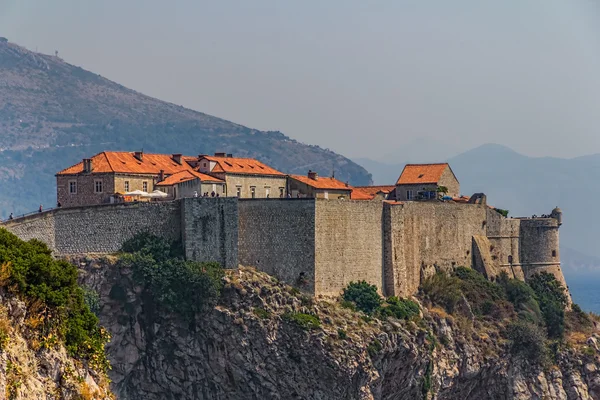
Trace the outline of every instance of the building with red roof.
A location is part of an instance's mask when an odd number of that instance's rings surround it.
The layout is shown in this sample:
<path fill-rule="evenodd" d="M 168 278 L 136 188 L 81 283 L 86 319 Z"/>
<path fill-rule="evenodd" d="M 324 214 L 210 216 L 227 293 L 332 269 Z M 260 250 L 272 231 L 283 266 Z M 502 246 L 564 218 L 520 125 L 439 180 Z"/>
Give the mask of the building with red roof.
<path fill-rule="evenodd" d="M 439 197 L 438 193 L 454 198 L 460 196 L 460 185 L 448 163 L 439 163 L 435 164 L 407 164 L 404 168 L 396 184 L 396 200 L 401 201 L 420 200 L 435 199 Z"/>
<path fill-rule="evenodd" d="M 287 175 L 255 159 L 233 157 L 233 155 L 224 153 L 215 153 L 215 156 L 203 155 L 199 155 L 197 161 L 190 163 L 196 166 L 197 171 L 220 179 L 225 182 L 226 196 L 236 196 L 240 198 L 282 198 L 286 196 Z"/>
<path fill-rule="evenodd" d="M 291 197 L 313 198 L 334 199 L 350 199 L 353 187 L 332 177 L 319 177 L 317 173 L 309 170 L 308 175 L 289 175 L 288 188 Z"/>

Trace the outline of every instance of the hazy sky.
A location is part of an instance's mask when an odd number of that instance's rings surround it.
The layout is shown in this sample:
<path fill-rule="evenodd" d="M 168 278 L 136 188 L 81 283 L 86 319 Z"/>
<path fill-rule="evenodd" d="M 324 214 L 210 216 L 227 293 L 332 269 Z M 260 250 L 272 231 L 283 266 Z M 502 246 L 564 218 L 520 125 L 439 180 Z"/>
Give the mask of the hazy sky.
<path fill-rule="evenodd" d="M 402 147 L 421 136 L 436 142 L 431 151 L 444 147 L 450 154 L 488 142 L 502 143 L 528 155 L 574 156 L 600 152 L 600 8 L 595 0 L 415 0 L 411 1 L 323 0 L 206 0 L 0 0 L 0 35 L 30 49 L 52 54 L 57 49 L 62 58 L 141 92 L 255 128 L 281 131 L 300 141 L 328 147 L 349 156 L 367 156 L 373 158 L 402 153 Z"/>

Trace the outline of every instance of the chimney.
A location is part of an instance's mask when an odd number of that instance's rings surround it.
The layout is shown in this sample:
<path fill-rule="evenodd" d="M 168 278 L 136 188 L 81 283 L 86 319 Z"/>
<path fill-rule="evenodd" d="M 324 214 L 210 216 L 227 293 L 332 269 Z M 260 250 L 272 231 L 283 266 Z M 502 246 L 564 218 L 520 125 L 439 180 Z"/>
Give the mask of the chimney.
<path fill-rule="evenodd" d="M 233 154 L 229 153 L 227 154 L 227 158 L 232 158 L 233 156 Z"/>
<path fill-rule="evenodd" d="M 314 172 L 310 170 L 308 172 L 308 178 L 313 179 L 311 180 L 316 180 L 318 179 L 318 175 L 317 172 Z"/>
<path fill-rule="evenodd" d="M 165 171 L 161 169 L 159 173 L 158 182 L 162 182 L 165 178 L 165 174 L 164 173 Z"/>
<path fill-rule="evenodd" d="M 134 157 L 140 161 L 141 163 L 143 160 L 143 151 L 137 151 L 134 153 Z"/>
<path fill-rule="evenodd" d="M 177 164 L 181 165 L 182 163 L 182 154 L 174 154 L 173 153 L 172 158 Z"/>
<path fill-rule="evenodd" d="M 216 157 L 226 157 L 226 153 L 222 152 L 215 152 L 214 155 Z"/>
<path fill-rule="evenodd" d="M 83 159 L 83 172 L 87 173 L 91 173 L 92 171 L 93 164 L 92 159 Z"/>

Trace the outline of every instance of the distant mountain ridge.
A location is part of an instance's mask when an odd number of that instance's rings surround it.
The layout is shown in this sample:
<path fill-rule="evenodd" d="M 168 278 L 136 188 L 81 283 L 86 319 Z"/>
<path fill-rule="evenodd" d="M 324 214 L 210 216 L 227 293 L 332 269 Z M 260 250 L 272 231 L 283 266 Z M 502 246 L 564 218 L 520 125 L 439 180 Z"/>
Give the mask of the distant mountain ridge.
<path fill-rule="evenodd" d="M 596 154 L 569 159 L 550 157 L 530 157 L 520 154 L 505 146 L 494 144 L 486 144 L 442 161 L 448 161 L 460 181 L 462 194 L 469 195 L 478 192 L 483 192 L 487 195 L 488 203 L 510 211 L 511 216 L 528 216 L 549 213 L 556 205 L 560 206 L 564 214 L 564 223 L 561 229 L 562 262 L 566 269 L 571 268 L 581 270 L 600 269 L 600 248 L 598 244 L 600 236 L 600 214 L 597 207 L 600 202 L 600 188 L 597 184 L 600 180 L 600 154 Z M 355 160 L 371 172 L 377 184 L 394 183 L 402 170 L 404 163 L 390 165 L 372 160 L 359 159 Z"/>
<path fill-rule="evenodd" d="M 162 153 L 209 154 L 219 150 L 239 156 L 256 158 L 284 172 L 302 174 L 311 169 L 325 176 L 330 175 L 335 169 L 336 177 L 355 185 L 365 185 L 371 183 L 371 176 L 365 169 L 343 156 L 317 146 L 303 144 L 286 136 L 280 132 L 266 132 L 253 129 L 144 95 L 76 66 L 67 63 L 57 57 L 36 53 L 0 39 L 0 188 L 0 217 L 5 217 L 11 212 L 21 212 L 34 209 L 41 203 L 51 206 L 55 203 L 54 173 L 86 157 L 105 150 L 142 150 Z"/>

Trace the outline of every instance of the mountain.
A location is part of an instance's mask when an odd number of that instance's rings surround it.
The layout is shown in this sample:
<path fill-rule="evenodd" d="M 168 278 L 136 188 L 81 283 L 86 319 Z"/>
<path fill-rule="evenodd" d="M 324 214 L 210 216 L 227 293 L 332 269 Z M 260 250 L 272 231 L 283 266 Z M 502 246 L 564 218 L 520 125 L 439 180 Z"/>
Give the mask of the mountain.
<path fill-rule="evenodd" d="M 510 216 L 526 216 L 548 214 L 556 205 L 560 206 L 564 214 L 564 223 L 561 229 L 562 260 L 566 269 L 588 270 L 600 267 L 600 249 L 597 238 L 600 237 L 600 215 L 597 211 L 600 198 L 600 188 L 597 184 L 600 180 L 600 154 L 568 159 L 548 157 L 529 157 L 518 153 L 507 147 L 496 144 L 486 144 L 448 159 L 441 158 L 435 161 L 448 161 L 460 181 L 462 194 L 468 195 L 478 192 L 484 192 L 488 198 L 488 203 L 510 211 Z M 371 160 L 355 160 L 371 172 L 377 184 L 392 183 L 396 181 L 405 163 L 388 164 Z M 411 160 L 407 162 L 418 162 L 421 160 Z M 434 161 L 427 159 L 421 162 Z"/>
<path fill-rule="evenodd" d="M 103 150 L 142 150 L 150 152 L 197 154 L 221 151 L 234 154 L 240 157 L 254 157 L 284 172 L 303 174 L 310 168 L 325 176 L 335 170 L 336 177 L 355 185 L 365 185 L 371 183 L 371 176 L 365 169 L 343 156 L 316 146 L 301 143 L 278 132 L 259 131 L 218 118 L 146 96 L 79 67 L 69 64 L 57 57 L 32 52 L 0 38 L 0 188 L 0 217 L 5 217 L 11 212 L 23 212 L 36 209 L 40 203 L 50 207 L 56 202 L 54 173 L 87 157 Z"/>

